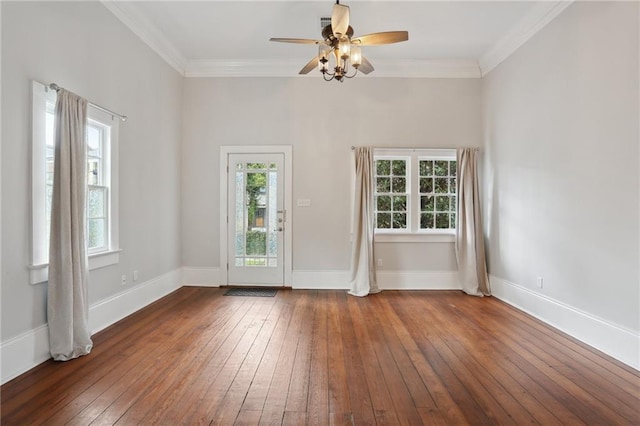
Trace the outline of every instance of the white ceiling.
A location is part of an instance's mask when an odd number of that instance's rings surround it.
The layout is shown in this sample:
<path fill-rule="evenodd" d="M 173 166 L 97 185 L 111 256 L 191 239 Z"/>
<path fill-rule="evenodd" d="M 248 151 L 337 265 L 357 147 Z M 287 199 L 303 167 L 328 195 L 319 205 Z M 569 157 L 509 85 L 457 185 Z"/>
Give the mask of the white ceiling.
<path fill-rule="evenodd" d="M 215 76 L 296 76 L 299 69 L 318 53 L 315 46 L 268 42 L 270 37 L 286 37 L 320 39 L 320 18 L 331 14 L 333 1 L 146 1 L 136 2 L 103 0 L 104 5 L 183 75 L 192 77 Z M 387 1 L 343 0 L 351 9 L 351 24 L 356 36 L 380 31 L 407 30 L 410 34 L 407 42 L 384 46 L 370 46 L 362 51 L 377 69 L 371 76 L 386 77 L 479 77 L 487 73 L 569 5 L 569 1 Z"/>

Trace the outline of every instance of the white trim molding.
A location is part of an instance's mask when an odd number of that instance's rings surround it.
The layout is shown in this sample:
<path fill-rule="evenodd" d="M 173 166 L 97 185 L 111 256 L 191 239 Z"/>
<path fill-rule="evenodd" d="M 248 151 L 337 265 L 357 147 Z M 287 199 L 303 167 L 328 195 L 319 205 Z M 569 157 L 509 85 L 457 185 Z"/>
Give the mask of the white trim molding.
<path fill-rule="evenodd" d="M 100 331 L 181 287 L 180 283 L 181 271 L 177 269 L 152 279 L 92 305 L 89 309 L 89 326 L 92 334 Z M 0 343 L 1 375 L 1 383 L 3 384 L 25 372 L 50 358 L 48 325 L 44 324 Z"/>
<path fill-rule="evenodd" d="M 3 384 L 45 361 L 51 358 L 49 350 L 49 333 L 47 324 L 45 324 L 14 337 L 5 341 L 0 344 L 1 372 L 1 384 Z"/>
<path fill-rule="evenodd" d="M 220 267 L 182 267 L 182 279 L 181 281 L 183 286 L 219 287 L 222 284 L 221 277 Z"/>
<path fill-rule="evenodd" d="M 350 272 L 346 270 L 293 270 L 292 289 L 314 289 L 349 290 L 349 278 Z"/>
<path fill-rule="evenodd" d="M 525 312 L 620 361 L 636 369 L 640 369 L 640 333 L 633 331 L 534 291 L 530 289 L 495 276 L 490 276 L 492 295 L 497 298 Z"/>
<path fill-rule="evenodd" d="M 509 32 L 500 39 L 479 58 L 455 59 L 375 60 L 376 73 L 362 78 L 396 77 L 401 78 L 481 78 L 507 58 L 571 4 L 574 0 L 540 2 Z M 102 4 L 116 17 L 173 68 L 184 77 L 191 78 L 220 77 L 300 77 L 297 72 L 301 64 L 299 60 L 288 59 L 284 60 L 208 59 L 189 59 L 164 35 L 162 31 L 133 5 L 128 2 L 109 0 L 101 0 Z M 319 77 L 314 73 L 310 73 L 306 78 Z"/>
<path fill-rule="evenodd" d="M 88 265 L 90 271 L 119 263 L 119 256 L 123 249 L 112 250 L 88 255 Z M 30 277 L 30 284 L 34 285 L 46 282 L 48 281 L 48 263 L 37 265 L 30 265 L 28 266 Z"/>
<path fill-rule="evenodd" d="M 376 273 L 380 290 L 461 290 L 457 271 L 402 271 L 378 270 Z M 293 289 L 321 289 L 348 290 L 350 273 L 348 270 L 293 270 Z"/>
<path fill-rule="evenodd" d="M 94 304 L 90 306 L 89 315 L 89 326 L 92 333 L 96 333 L 167 295 L 181 287 L 181 270 L 177 269 L 147 281 L 139 285 L 134 286 L 122 292 Z"/>
<path fill-rule="evenodd" d="M 522 19 L 517 26 L 499 40 L 480 57 L 478 61 L 482 78 L 510 56 L 525 43 L 538 32 L 564 11 L 575 0 L 565 0 L 563 1 L 550 1 L 540 2 L 532 7 L 531 12 Z"/>
<path fill-rule="evenodd" d="M 254 154 L 275 153 L 284 155 L 284 206 L 286 218 L 284 222 L 284 271 L 283 286 L 287 287 L 291 286 L 292 278 L 292 261 L 293 255 L 292 251 L 293 215 L 293 177 L 293 147 L 289 145 L 239 145 L 235 146 L 220 146 L 220 197 L 219 202 L 220 222 L 219 226 L 220 232 L 220 259 L 219 263 L 220 267 L 219 279 L 220 285 L 228 285 L 228 269 L 227 265 L 228 259 L 227 214 L 228 210 L 228 180 L 229 176 L 228 163 L 228 157 L 232 154 Z"/>
<path fill-rule="evenodd" d="M 461 290 L 461 287 L 458 276 L 458 271 L 395 271 L 379 270 L 376 272 L 379 290 Z"/>
<path fill-rule="evenodd" d="M 188 78 L 227 77 L 287 77 L 314 78 L 320 77 L 320 73 L 311 73 L 302 76 L 297 73 L 300 67 L 300 60 L 291 59 L 281 60 L 243 60 L 226 59 L 222 60 L 189 60 L 186 65 L 184 76 Z M 480 78 L 481 74 L 478 62 L 474 60 L 410 60 L 388 61 L 378 60 L 375 65 L 377 71 L 370 76 L 363 75 L 359 78 L 393 77 L 398 78 Z"/>
<path fill-rule="evenodd" d="M 182 54 L 164 35 L 156 26 L 140 13 L 137 10 L 135 6 L 126 1 L 104 0 L 100 0 L 103 5 L 126 26 L 165 61 L 181 75 L 184 76 L 187 60 Z"/>

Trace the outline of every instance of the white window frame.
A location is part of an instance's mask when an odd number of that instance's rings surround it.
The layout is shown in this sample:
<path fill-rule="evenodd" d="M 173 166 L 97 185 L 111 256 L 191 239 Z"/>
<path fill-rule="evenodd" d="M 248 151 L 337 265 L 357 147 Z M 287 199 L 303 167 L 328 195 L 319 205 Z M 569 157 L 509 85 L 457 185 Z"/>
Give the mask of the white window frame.
<path fill-rule="evenodd" d="M 99 166 L 103 181 L 98 184 L 92 185 L 87 184 L 87 203 L 91 188 L 104 188 L 107 194 L 106 211 L 106 239 L 104 247 L 86 248 L 89 256 L 107 251 L 112 245 L 110 241 L 111 217 L 111 176 L 112 174 L 109 166 L 111 163 L 111 146 L 113 126 L 105 124 L 105 121 L 110 122 L 111 120 L 107 114 L 94 108 L 88 107 L 88 124 L 98 127 L 102 138 L 102 151 Z M 89 232 L 89 214 L 87 208 L 87 232 Z M 87 161 L 89 160 L 88 151 L 87 149 Z"/>
<path fill-rule="evenodd" d="M 374 152 L 374 179 L 378 176 L 375 167 L 375 160 L 388 160 L 392 162 L 395 160 L 400 160 L 405 161 L 405 178 L 406 184 L 404 193 L 389 193 L 392 199 L 390 204 L 393 204 L 393 195 L 406 196 L 407 200 L 406 221 L 407 228 L 401 228 L 375 229 L 376 234 L 403 234 L 412 233 L 412 225 L 415 214 L 413 214 L 412 203 L 413 194 L 412 189 L 412 178 L 413 162 L 411 157 L 408 152 L 393 154 L 378 154 Z M 374 180 L 374 194 L 375 192 L 376 183 Z M 377 206 L 374 206 L 374 211 L 377 211 Z M 393 223 L 393 214 L 391 218 L 391 223 Z M 376 218 L 374 218 L 374 222 L 376 222 Z"/>
<path fill-rule="evenodd" d="M 380 243 L 393 242 L 404 242 L 408 243 L 421 242 L 427 242 L 450 243 L 455 241 L 456 229 L 420 229 L 419 225 L 420 221 L 419 207 L 420 203 L 419 180 L 419 161 L 423 159 L 444 160 L 456 160 L 456 149 L 403 149 L 375 148 L 374 153 L 374 162 L 378 159 L 407 159 L 408 163 L 407 189 L 408 194 L 407 229 L 375 229 L 375 241 Z"/>
<path fill-rule="evenodd" d="M 30 274 L 30 284 L 36 284 L 48 281 L 48 253 L 49 237 L 46 233 L 47 224 L 46 211 L 46 134 L 45 123 L 47 101 L 55 104 L 56 92 L 51 90 L 41 83 L 32 81 L 32 183 L 31 222 L 32 238 L 31 263 L 28 267 Z M 90 105 L 87 112 L 88 119 L 99 123 L 104 126 L 110 127 L 110 141 L 105 147 L 106 162 L 110 165 L 105 172 L 105 179 L 110 180 L 108 195 L 108 210 L 109 222 L 107 227 L 109 231 L 108 238 L 108 247 L 98 252 L 89 253 L 89 269 L 91 270 L 119 263 L 119 243 L 118 168 L 118 145 L 119 123 L 118 119 Z"/>

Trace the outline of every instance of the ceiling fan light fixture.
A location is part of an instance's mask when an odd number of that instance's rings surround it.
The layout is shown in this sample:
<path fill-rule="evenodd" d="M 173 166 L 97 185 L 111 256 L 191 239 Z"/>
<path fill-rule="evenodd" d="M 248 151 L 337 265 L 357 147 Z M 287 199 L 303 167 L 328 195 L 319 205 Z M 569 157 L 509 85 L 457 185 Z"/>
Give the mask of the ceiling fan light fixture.
<path fill-rule="evenodd" d="M 351 64 L 356 70 L 362 63 L 362 56 L 361 47 L 358 45 L 351 45 L 350 52 L 350 56 Z"/>
<path fill-rule="evenodd" d="M 344 36 L 340 39 L 340 40 L 338 44 L 338 48 L 340 52 L 340 57 L 342 60 L 346 60 L 350 57 L 351 47 L 351 41 L 348 37 Z"/>
<path fill-rule="evenodd" d="M 319 44 L 318 65 L 319 69 L 323 74 L 327 72 L 328 69 L 329 55 L 331 51 L 329 47 L 328 46 L 323 44 Z"/>
<path fill-rule="evenodd" d="M 323 40 L 292 38 L 271 38 L 270 41 L 303 44 L 315 44 L 319 46 L 318 56 L 312 59 L 300 70 L 299 74 L 303 75 L 308 73 L 317 66 L 325 81 L 335 80 L 341 82 L 345 79 L 353 78 L 359 71 L 364 74 L 368 74 L 375 70 L 372 65 L 362 54 L 361 46 L 380 45 L 408 41 L 408 31 L 392 31 L 367 34 L 363 36 L 353 37 L 354 32 L 350 24 L 350 10 L 348 6 L 342 5 L 336 0 L 332 13 L 331 18 L 321 18 L 322 34 Z M 350 66 L 354 68 L 353 74 L 348 75 Z"/>

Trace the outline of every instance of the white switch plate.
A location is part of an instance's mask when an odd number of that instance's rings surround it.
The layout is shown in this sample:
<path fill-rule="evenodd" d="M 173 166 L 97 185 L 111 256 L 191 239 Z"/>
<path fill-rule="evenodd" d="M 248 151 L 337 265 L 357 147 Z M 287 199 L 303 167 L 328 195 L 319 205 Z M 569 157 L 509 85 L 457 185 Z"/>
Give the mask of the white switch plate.
<path fill-rule="evenodd" d="M 297 206 L 300 207 L 307 207 L 311 206 L 311 200 L 309 199 L 297 199 Z"/>

